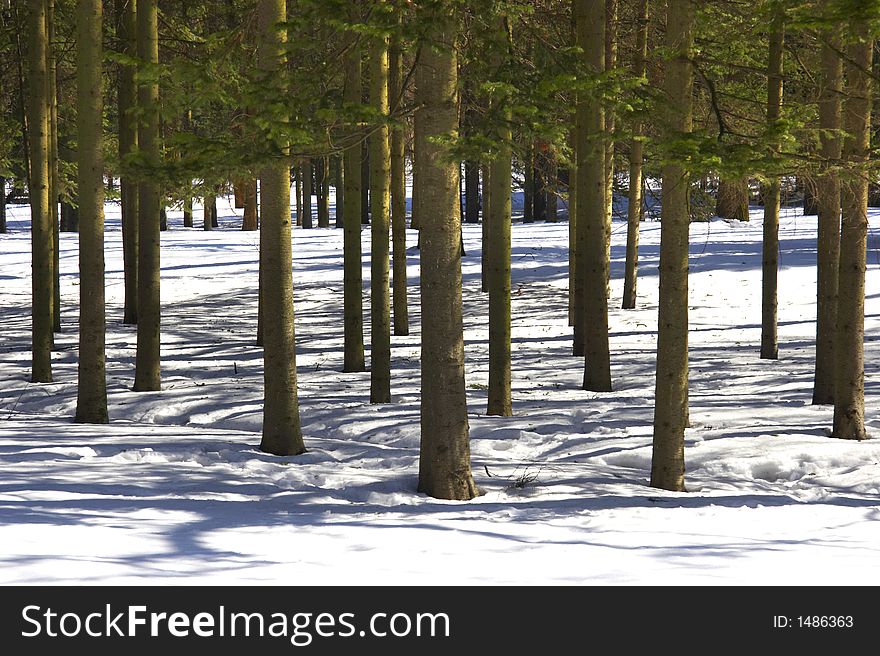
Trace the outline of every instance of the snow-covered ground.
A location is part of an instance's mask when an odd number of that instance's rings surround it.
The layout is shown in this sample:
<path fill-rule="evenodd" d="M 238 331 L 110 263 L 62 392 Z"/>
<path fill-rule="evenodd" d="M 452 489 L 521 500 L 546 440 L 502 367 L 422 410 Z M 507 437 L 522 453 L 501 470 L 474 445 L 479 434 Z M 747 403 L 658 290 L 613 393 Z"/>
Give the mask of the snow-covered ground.
<path fill-rule="evenodd" d="M 468 394 L 474 473 L 483 495 L 468 503 L 437 501 L 416 493 L 419 429 L 419 309 L 417 233 L 409 232 L 410 337 L 393 337 L 393 404 L 369 405 L 369 373 L 342 374 L 342 231 L 296 229 L 294 243 L 299 390 L 307 454 L 291 459 L 260 453 L 261 351 L 254 346 L 257 300 L 257 234 L 239 231 L 238 212 L 222 202 L 220 231 L 181 228 L 180 212 L 170 212 L 171 231 L 162 234 L 163 392 L 132 393 L 136 329 L 120 324 L 123 283 L 118 206 L 107 206 L 109 426 L 75 425 L 77 235 L 64 234 L 61 242 L 63 326 L 53 359 L 55 384 L 29 384 L 30 254 L 27 207 L 10 207 L 10 233 L 0 239 L 0 584 L 222 584 L 880 584 L 880 440 L 852 443 L 829 438 L 832 409 L 810 406 L 814 348 L 816 219 L 788 209 L 782 213 L 779 314 L 780 360 L 759 360 L 761 212 L 745 224 L 714 221 L 691 226 L 691 420 L 686 449 L 688 494 L 649 488 L 659 223 L 643 224 L 638 310 L 620 311 L 626 225 L 614 223 L 611 339 L 615 392 L 600 395 L 580 390 L 583 360 L 571 356 L 567 311 L 567 222 L 513 226 L 513 418 L 485 417 L 487 370 L 487 297 L 480 292 L 480 226 L 465 226 L 464 292 Z M 866 308 L 866 413 L 869 433 L 880 431 L 880 215 L 872 215 Z M 364 232 L 366 342 L 369 346 L 369 231 Z"/>

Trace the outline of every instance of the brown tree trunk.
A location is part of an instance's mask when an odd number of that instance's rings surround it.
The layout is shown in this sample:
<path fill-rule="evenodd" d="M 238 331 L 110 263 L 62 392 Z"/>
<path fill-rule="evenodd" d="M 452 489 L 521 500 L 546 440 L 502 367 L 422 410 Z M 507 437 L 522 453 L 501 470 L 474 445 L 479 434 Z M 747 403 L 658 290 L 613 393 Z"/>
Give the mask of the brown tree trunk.
<path fill-rule="evenodd" d="M 864 396 L 864 341 L 866 252 L 868 228 L 867 210 L 868 182 L 862 169 L 868 160 L 870 144 L 873 40 L 869 36 L 867 25 L 863 23 L 854 28 L 858 40 L 847 47 L 845 102 L 842 121 L 846 137 L 843 144 L 843 161 L 852 167 L 852 174 L 841 184 L 841 201 L 842 213 L 838 284 L 838 302 L 836 356 L 836 378 L 832 437 L 859 440 L 866 439 Z"/>
<path fill-rule="evenodd" d="M 823 45 L 822 60 L 824 82 L 819 102 L 820 140 L 823 161 L 821 174 L 816 181 L 816 192 L 818 209 L 817 264 L 817 299 L 816 352 L 813 398 L 813 404 L 834 404 L 835 368 L 835 348 L 837 321 L 838 282 L 841 224 L 840 216 L 841 194 L 840 182 L 836 168 L 840 164 L 841 143 L 838 133 L 841 127 L 841 102 L 843 78 L 843 61 L 839 53 L 842 48 L 837 30 L 824 33 L 828 42 Z"/>
<path fill-rule="evenodd" d="M 124 286 L 124 301 L 123 324 L 137 324 L 138 290 L 138 185 L 126 171 L 123 165 L 120 187 L 122 223 Z M 121 160 L 137 149 L 138 132 L 136 119 L 133 115 L 137 100 L 137 90 L 134 78 L 135 67 L 131 65 L 119 64 L 118 109 L 119 121 L 118 132 L 119 154 Z M 132 58 L 137 57 L 136 36 L 136 0 L 116 0 L 117 36 L 124 54 Z"/>
<path fill-rule="evenodd" d="M 749 197 L 748 176 L 735 179 L 721 178 L 718 184 L 715 213 L 718 217 L 728 220 L 749 221 Z"/>
<path fill-rule="evenodd" d="M 661 242 L 660 251 L 660 288 L 658 304 L 658 331 L 652 463 L 650 485 L 654 487 L 676 491 L 685 491 L 684 433 L 688 422 L 688 285 L 689 223 L 688 199 L 690 185 L 687 173 L 680 163 L 672 161 L 664 165 L 662 172 Z M 676 134 L 689 133 L 691 129 L 693 76 L 691 61 L 694 41 L 695 4 L 689 0 L 668 0 L 666 47 L 672 58 L 666 62 L 664 87 L 668 116 L 667 123 Z"/>
<path fill-rule="evenodd" d="M 445 7 L 428 9 L 424 24 L 430 26 L 436 41 L 445 46 L 441 48 L 427 46 L 422 48 L 423 66 L 418 67 L 417 96 L 423 106 L 424 152 L 424 168 L 419 178 L 424 206 L 434 210 L 424 214 L 422 224 L 421 277 L 421 307 L 435 309 L 422 315 L 421 435 L 418 490 L 435 498 L 468 500 L 477 495 L 477 489 L 471 471 L 467 409 L 465 389 L 461 275 L 460 203 L 455 165 L 435 139 L 456 138 L 458 122 L 455 16 Z"/>

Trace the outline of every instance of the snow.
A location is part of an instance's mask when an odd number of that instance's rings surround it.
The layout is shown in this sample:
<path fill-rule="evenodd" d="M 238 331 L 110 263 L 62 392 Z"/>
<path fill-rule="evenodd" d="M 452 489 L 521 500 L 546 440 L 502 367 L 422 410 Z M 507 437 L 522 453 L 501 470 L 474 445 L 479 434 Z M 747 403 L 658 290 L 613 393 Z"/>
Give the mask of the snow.
<path fill-rule="evenodd" d="M 369 405 L 369 373 L 342 374 L 342 230 L 294 230 L 298 384 L 307 454 L 297 457 L 274 457 L 259 451 L 263 354 L 255 347 L 258 235 L 240 231 L 240 211 L 220 203 L 220 230 L 182 229 L 180 211 L 168 213 L 172 229 L 162 234 L 162 392 L 132 393 L 135 328 L 121 325 L 123 284 L 118 205 L 107 205 L 108 382 L 110 426 L 72 424 L 76 398 L 77 237 L 66 233 L 61 239 L 63 326 L 53 358 L 54 384 L 29 384 L 30 239 L 26 207 L 10 206 L 10 230 L 0 244 L 0 584 L 651 584 L 879 584 L 880 572 L 880 441 L 853 443 L 829 438 L 832 409 L 810 405 L 814 349 L 816 219 L 786 208 L 780 231 L 779 362 L 759 360 L 761 211 L 744 225 L 720 220 L 691 226 L 691 421 L 686 437 L 687 494 L 649 488 L 657 311 L 658 222 L 643 223 L 638 310 L 620 310 L 626 224 L 614 223 L 610 326 L 615 392 L 604 394 L 581 391 L 583 360 L 571 356 L 567 309 L 567 222 L 515 225 L 513 231 L 513 418 L 486 417 L 487 298 L 480 290 L 480 226 L 465 225 L 464 298 L 467 382 L 474 474 L 483 494 L 470 502 L 438 501 L 416 493 L 419 433 L 419 310 L 416 232 L 407 234 L 411 336 L 393 338 L 392 404 Z M 879 430 L 878 389 L 880 306 L 880 215 L 872 213 L 866 312 L 866 418 L 869 433 Z M 369 347 L 369 230 L 363 231 L 366 338 Z"/>

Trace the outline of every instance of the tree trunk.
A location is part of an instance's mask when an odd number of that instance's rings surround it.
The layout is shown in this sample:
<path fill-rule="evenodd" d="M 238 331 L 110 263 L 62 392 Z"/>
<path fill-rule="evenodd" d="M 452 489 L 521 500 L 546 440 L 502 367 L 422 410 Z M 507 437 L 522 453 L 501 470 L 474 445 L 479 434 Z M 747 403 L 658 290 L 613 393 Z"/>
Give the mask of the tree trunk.
<path fill-rule="evenodd" d="M 183 200 L 183 226 L 190 228 L 194 227 L 193 214 L 193 197 L 188 191 Z"/>
<path fill-rule="evenodd" d="M 103 99 L 102 94 L 102 0 L 77 0 L 77 111 L 78 157 L 78 194 L 80 214 L 79 255 L 80 285 L 79 349 L 76 421 L 86 423 L 108 423 L 105 362 L 104 214 L 103 209 L 104 200 L 102 138 Z"/>
<path fill-rule="evenodd" d="M 822 59 L 824 82 L 819 102 L 820 140 L 823 163 L 821 173 L 816 182 L 816 192 L 818 208 L 817 263 L 817 294 L 816 355 L 813 396 L 812 403 L 817 404 L 834 404 L 835 364 L 835 336 L 837 325 L 838 274 L 840 251 L 841 222 L 840 217 L 841 193 L 840 182 L 836 168 L 840 161 L 841 143 L 838 133 L 841 127 L 841 101 L 843 78 L 843 61 L 839 54 L 841 47 L 839 32 L 826 32 L 827 43 L 823 46 Z"/>
<path fill-rule="evenodd" d="M 0 234 L 4 234 L 7 233 L 6 213 L 6 178 L 0 175 Z"/>
<path fill-rule="evenodd" d="M 342 155 L 334 158 L 335 166 L 335 184 L 334 188 L 335 194 L 335 201 L 334 216 L 336 228 L 344 228 L 343 218 L 344 214 L 344 195 L 343 191 L 344 183 L 344 163 Z"/>
<path fill-rule="evenodd" d="M 577 272 L 577 209 L 578 205 L 577 198 L 577 181 L 578 177 L 577 162 L 577 130 L 573 125 L 569 132 L 569 140 L 572 154 L 568 175 L 568 299 L 568 325 L 573 327 L 581 316 L 581 306 L 583 290 L 578 293 Z M 578 355 L 583 356 L 582 344 L 581 351 Z M 572 34 L 576 37 L 576 31 Z"/>
<path fill-rule="evenodd" d="M 685 491 L 684 435 L 688 420 L 688 318 L 689 192 L 690 184 L 686 170 L 678 162 L 669 161 L 662 168 L 661 244 L 660 248 L 657 355 L 651 477 L 650 486 L 668 490 Z M 692 123 L 692 95 L 693 81 L 692 62 L 694 38 L 695 6 L 690 0 L 669 0 L 667 7 L 667 28 L 666 47 L 672 58 L 666 62 L 664 89 L 667 101 L 668 124 L 675 134 L 689 134 Z"/>
<path fill-rule="evenodd" d="M 371 208 L 370 205 L 370 186 L 371 182 L 370 171 L 370 154 L 371 146 L 369 137 L 367 137 L 363 144 L 361 174 L 361 221 L 362 225 L 369 225 Z"/>
<path fill-rule="evenodd" d="M 312 198 L 313 194 L 313 172 L 312 161 L 309 157 L 302 160 L 301 168 L 303 179 L 303 209 L 302 228 L 307 229 L 313 228 Z"/>
<path fill-rule="evenodd" d="M 718 217 L 728 220 L 749 221 L 749 182 L 748 177 L 741 177 L 736 179 L 720 178 L 718 185 L 715 213 Z"/>
<path fill-rule="evenodd" d="M 423 106 L 424 150 L 424 168 L 419 178 L 424 205 L 433 209 L 422 217 L 421 290 L 421 307 L 434 309 L 422 315 L 421 385 L 421 434 L 418 490 L 430 496 L 443 499 L 468 500 L 477 495 L 477 489 L 471 471 L 465 381 L 461 281 L 460 203 L 455 165 L 435 138 L 456 138 L 458 125 L 456 36 L 454 32 L 456 17 L 442 7 L 430 10 L 423 24 L 429 26 L 442 48 L 424 46 L 421 51 L 423 60 L 417 80 L 417 98 Z"/>
<path fill-rule="evenodd" d="M 138 262 L 138 320 L 136 362 L 134 391 L 156 391 L 161 388 L 160 367 L 160 196 L 157 184 L 146 178 L 139 183 L 138 198 L 139 257 Z M 159 163 L 159 91 L 157 82 L 144 82 L 139 87 L 138 103 L 141 119 L 138 137 L 139 148 L 148 164 L 156 167 Z M 139 59 L 152 64 L 158 63 L 158 19 L 157 0 L 137 0 L 137 47 Z"/>
<path fill-rule="evenodd" d="M 506 101 L 501 100 L 502 106 L 496 109 L 500 119 L 496 137 L 500 145 L 497 154 L 490 164 L 490 178 L 491 216 L 489 220 L 488 288 L 489 298 L 489 348 L 488 415 L 512 416 L 511 382 L 511 199 L 512 153 L 509 145 L 512 140 L 511 120 L 513 115 Z M 507 18 L 503 16 L 497 34 L 505 50 L 509 47 L 508 43 Z M 500 66 L 504 63 L 500 61 L 495 63 Z"/>
<path fill-rule="evenodd" d="M 544 162 L 545 166 L 546 194 L 546 221 L 551 222 L 558 222 L 558 165 L 555 152 L 548 150 Z"/>
<path fill-rule="evenodd" d="M 485 164 L 481 167 L 482 187 L 482 215 L 481 238 L 481 292 L 488 292 L 488 281 L 489 253 L 491 246 L 489 239 L 491 219 L 492 218 L 491 201 L 492 190 L 491 187 L 491 168 Z"/>
<path fill-rule="evenodd" d="M 780 186 L 780 179 L 776 174 L 769 178 L 764 191 L 763 253 L 762 262 L 762 329 L 760 358 L 765 359 L 778 359 L 778 282 Z M 780 119 L 783 89 L 784 10 L 781 5 L 776 5 L 770 25 L 769 45 L 767 116 L 768 125 L 773 128 Z M 773 151 L 778 150 L 778 144 L 770 144 Z"/>
<path fill-rule="evenodd" d="M 32 223 L 32 383 L 52 383 L 51 359 L 53 320 L 53 303 L 52 232 L 49 191 L 49 142 L 50 138 L 46 51 L 48 43 L 45 2 L 30 3 L 28 18 L 29 104 L 28 119 L 31 175 L 29 192 Z"/>
<path fill-rule="evenodd" d="M 524 202 L 523 215 L 523 223 L 534 223 L 534 190 L 535 186 L 534 171 L 535 162 L 533 144 L 530 142 L 526 147 L 527 151 L 524 163 L 524 174 L 523 197 Z"/>
<path fill-rule="evenodd" d="M 407 285 L 406 226 L 405 138 L 403 126 L 394 129 L 391 133 L 391 166 L 390 170 L 391 208 L 391 224 L 393 251 L 393 327 L 395 336 L 409 336 Z M 402 52 L 399 38 L 395 38 L 389 57 L 389 92 L 391 100 L 396 104 L 391 108 L 395 111 L 404 91 L 404 77 Z"/>
<path fill-rule="evenodd" d="M 605 217 L 606 281 L 606 294 L 610 299 L 611 243 L 613 212 L 614 166 L 615 143 L 613 138 L 616 119 L 612 109 L 605 112 L 605 188 L 604 193 Z M 618 0 L 605 0 L 605 71 L 611 71 L 617 66 L 617 22 Z"/>
<path fill-rule="evenodd" d="M 302 226 L 303 213 L 304 209 L 303 204 L 303 191 L 302 166 L 296 163 L 293 168 L 295 181 L 295 193 L 296 215 L 296 226 Z"/>
<path fill-rule="evenodd" d="M 373 132 L 370 138 L 370 156 L 371 250 L 371 364 L 370 368 L 371 378 L 370 403 L 390 403 L 390 341 L 389 254 L 390 232 L 390 137 L 387 125 L 383 125 Z M 389 66 L 387 37 L 376 37 L 371 47 L 370 92 L 370 101 L 378 115 L 385 117 L 389 114 L 388 87 Z"/>
<path fill-rule="evenodd" d="M 861 170 L 868 161 L 870 145 L 873 41 L 869 36 L 866 24 L 862 23 L 854 29 L 859 40 L 847 47 L 846 99 L 842 122 L 846 136 L 843 146 L 843 160 L 855 170 L 841 186 L 842 215 L 838 280 L 839 284 L 836 353 L 836 380 L 832 437 L 861 440 L 866 439 L 864 400 L 864 340 L 866 252 L 868 228 L 867 209 L 868 184 L 867 177 Z"/>
<path fill-rule="evenodd" d="M 605 184 L 606 176 L 605 157 L 606 151 L 602 138 L 605 126 L 603 105 L 598 99 L 587 96 L 577 99 L 578 214 L 577 220 L 579 251 L 583 256 L 584 293 L 583 306 L 584 353 L 585 359 L 583 389 L 593 391 L 611 391 L 607 285 L 608 273 L 605 221 Z M 588 67 L 595 72 L 605 71 L 605 0 L 576 0 L 578 12 L 578 43 L 583 49 Z"/>
<path fill-rule="evenodd" d="M 160 214 L 159 212 L 160 220 L 160 231 L 168 231 L 167 212 L 165 205 L 160 205 Z"/>
<path fill-rule="evenodd" d="M 260 227 L 261 259 L 260 266 L 263 271 L 264 381 L 264 400 L 261 451 L 277 455 L 296 455 L 305 452 L 301 429 L 297 392 L 293 294 L 290 209 L 290 184 L 288 164 L 281 159 L 266 166 L 260 173 L 262 219 Z M 284 49 L 286 38 L 285 30 L 278 27 L 286 18 L 286 0 L 259 0 L 258 9 L 261 36 L 258 53 L 260 68 L 269 75 L 286 69 Z"/>
<path fill-rule="evenodd" d="M 465 164 L 465 223 L 470 223 L 475 224 L 479 222 L 479 211 L 480 207 L 479 190 L 480 171 L 479 166 L 476 162 L 466 161 Z"/>
<path fill-rule="evenodd" d="M 123 164 L 120 189 L 122 224 L 124 290 L 124 301 L 123 324 L 137 324 L 138 290 L 138 185 L 127 172 Z M 134 78 L 134 65 L 119 64 L 118 113 L 119 119 L 118 132 L 119 154 L 121 160 L 137 149 L 138 128 L 136 119 L 133 115 L 137 100 L 137 90 Z M 133 58 L 137 56 L 136 34 L 137 28 L 135 0 L 116 0 L 117 36 L 123 54 Z"/>
<path fill-rule="evenodd" d="M 256 231 L 258 227 L 257 185 L 256 177 L 241 181 L 241 192 L 243 204 L 243 211 L 242 231 Z"/>
<path fill-rule="evenodd" d="M 213 230 L 215 220 L 214 216 L 216 213 L 216 196 L 212 195 L 205 195 L 203 202 L 203 231 L 209 231 Z"/>
<path fill-rule="evenodd" d="M 319 228 L 330 228 L 329 205 L 329 160 L 327 156 L 323 156 L 314 160 L 315 164 L 316 176 L 315 184 L 318 203 L 317 204 L 317 223 Z"/>
<path fill-rule="evenodd" d="M 819 211 L 818 199 L 817 182 L 811 177 L 803 177 L 798 180 L 802 183 L 803 191 L 803 212 L 804 216 L 818 215 Z M 823 138 L 828 137 L 824 133 L 820 132 L 820 144 Z"/>
<path fill-rule="evenodd" d="M 57 69 L 55 51 L 55 0 L 47 0 L 47 72 L 49 115 L 49 201 L 53 256 L 52 261 L 53 293 L 53 332 L 61 332 L 60 258 L 60 237 L 59 212 L 60 188 L 58 150 L 58 114 Z"/>
<path fill-rule="evenodd" d="M 637 302 L 638 258 L 640 226 L 643 216 L 643 177 L 644 143 L 641 139 L 644 127 L 640 124 L 636 124 L 634 132 L 634 138 L 630 147 L 626 258 L 624 287 L 622 309 L 635 309 Z M 638 78 L 646 80 L 647 70 L 649 13 L 648 0 L 639 0 L 637 15 L 638 24 L 633 71 Z"/>
<path fill-rule="evenodd" d="M 363 326 L 363 300 L 361 226 L 362 146 L 358 143 L 344 150 L 344 226 L 344 372 L 357 372 L 365 370 Z M 362 55 L 358 48 L 351 47 L 345 57 L 345 75 L 344 100 L 348 103 L 361 103 L 362 83 L 361 77 Z"/>

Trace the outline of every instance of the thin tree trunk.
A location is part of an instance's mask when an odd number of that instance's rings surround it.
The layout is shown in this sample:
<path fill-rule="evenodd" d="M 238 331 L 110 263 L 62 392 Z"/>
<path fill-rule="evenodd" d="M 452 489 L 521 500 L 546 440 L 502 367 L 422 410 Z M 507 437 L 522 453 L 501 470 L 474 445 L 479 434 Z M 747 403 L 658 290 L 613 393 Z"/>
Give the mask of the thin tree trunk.
<path fill-rule="evenodd" d="M 264 385 L 263 429 L 260 450 L 277 455 L 295 455 L 305 452 L 301 429 L 297 392 L 291 240 L 289 167 L 285 161 L 279 160 L 265 166 L 260 175 L 262 218 L 260 227 L 261 267 L 263 271 Z M 260 67 L 268 74 L 284 70 L 286 66 L 284 50 L 286 38 L 285 30 L 278 26 L 286 20 L 286 0 L 259 0 L 258 9 L 261 36 L 258 53 Z"/>
<path fill-rule="evenodd" d="M 313 180 L 312 161 L 309 157 L 302 160 L 301 168 L 303 179 L 302 190 L 303 188 L 303 209 L 302 228 L 307 229 L 313 228 L 312 200 L 313 192 Z"/>
<path fill-rule="evenodd" d="M 395 336 L 409 336 L 407 284 L 406 221 L 405 141 L 404 128 L 400 126 L 391 131 L 391 166 L 390 170 L 391 208 L 391 223 L 393 254 L 393 327 Z M 403 96 L 404 84 L 403 57 L 399 38 L 395 38 L 389 54 L 389 95 L 394 105 L 391 111 L 398 110 L 397 104 Z"/>
<path fill-rule="evenodd" d="M 778 359 L 778 282 L 780 186 L 780 179 L 778 175 L 772 175 L 765 186 L 764 197 L 763 251 L 762 262 L 762 329 L 760 358 L 765 359 Z M 768 126 L 773 128 L 780 119 L 783 91 L 784 10 L 781 5 L 776 5 L 770 25 L 769 44 L 767 113 Z M 770 144 L 773 151 L 778 150 L 778 144 Z"/>
<path fill-rule="evenodd" d="M 329 207 L 329 160 L 327 156 L 323 156 L 314 160 L 315 164 L 316 176 L 315 184 L 317 199 L 317 223 L 319 228 L 330 228 Z"/>
<path fill-rule="evenodd" d="M 53 256 L 52 261 L 53 293 L 53 332 L 61 332 L 60 257 L 60 238 L 59 211 L 60 189 L 58 151 L 58 112 L 57 69 L 55 51 L 55 0 L 47 0 L 47 73 L 49 113 L 49 201 Z"/>
<path fill-rule="evenodd" d="M 479 222 L 479 210 L 480 206 L 479 193 L 479 182 L 480 178 L 479 171 L 479 166 L 476 162 L 466 161 L 465 164 L 465 223 L 470 223 L 475 224 Z"/>
<path fill-rule="evenodd" d="M 357 143 L 344 151 L 344 225 L 344 372 L 365 371 L 363 325 L 363 300 L 361 224 L 362 145 Z M 360 103 L 362 95 L 361 67 L 362 52 L 353 46 L 347 53 L 345 59 L 345 75 L 344 100 L 348 103 Z"/>
<path fill-rule="evenodd" d="M 489 253 L 491 246 L 489 240 L 491 217 L 491 197 L 492 193 L 491 186 L 491 170 L 490 166 L 484 164 L 481 168 L 482 186 L 482 215 L 481 238 L 481 292 L 488 292 L 488 281 Z"/>
<path fill-rule="evenodd" d="M 257 200 L 257 182 L 256 178 L 250 178 L 241 182 L 241 192 L 243 204 L 243 211 L 242 231 L 256 231 L 258 227 Z"/>
<path fill-rule="evenodd" d="M 524 163 L 524 176 L 523 195 L 524 199 L 523 218 L 523 223 L 534 223 L 534 189 L 535 185 L 534 172 L 535 161 L 533 144 L 530 141 L 526 147 L 526 155 Z"/>
<path fill-rule="evenodd" d="M 137 324 L 138 292 L 138 234 L 138 184 L 133 181 L 123 166 L 120 188 L 122 223 L 124 289 L 124 301 L 123 324 Z M 118 107 L 119 124 L 118 129 L 119 156 L 123 161 L 129 154 L 137 149 L 138 128 L 136 119 L 133 115 L 137 100 L 137 90 L 134 78 L 134 65 L 119 64 Z M 137 56 L 136 33 L 137 29 L 136 12 L 136 0 L 116 0 L 117 36 L 123 53 L 132 58 Z"/>
<path fill-rule="evenodd" d="M 841 223 L 840 216 L 841 194 L 840 181 L 835 167 L 839 164 L 841 153 L 841 142 L 837 133 L 841 127 L 841 99 L 843 79 L 843 61 L 839 54 L 841 48 L 839 31 L 825 33 L 828 41 L 822 48 L 822 62 L 824 82 L 819 104 L 821 154 L 823 159 L 822 172 L 815 183 L 818 208 L 817 264 L 817 294 L 816 355 L 813 397 L 813 404 L 834 404 L 835 358 L 835 336 L 837 325 L 838 274 L 839 267 Z"/>
<path fill-rule="evenodd" d="M 45 2 L 30 3 L 28 18 L 29 104 L 28 119 L 31 173 L 29 194 L 31 211 L 32 233 L 32 383 L 52 383 L 51 359 L 53 320 L 52 232 L 49 191 L 49 116 L 46 54 L 48 41 Z"/>
<path fill-rule="evenodd" d="M 299 164 L 295 164 L 293 168 L 294 172 L 295 184 L 296 223 L 297 226 L 301 226 L 303 217 L 303 195 L 302 172 L 302 166 Z"/>
<path fill-rule="evenodd" d="M 80 214 L 79 253 L 80 288 L 79 345 L 76 421 L 87 423 L 108 423 L 105 362 L 104 208 L 102 139 L 103 98 L 102 93 L 102 0 L 77 0 L 77 107 L 78 151 L 78 195 Z"/>
<path fill-rule="evenodd" d="M 544 161 L 545 165 L 546 193 L 546 221 L 551 222 L 558 222 L 558 165 L 555 152 L 548 150 L 546 158 Z"/>
<path fill-rule="evenodd" d="M 688 199 L 690 184 L 686 170 L 678 162 L 670 161 L 662 167 L 661 244 L 660 248 L 657 359 L 655 385 L 655 406 L 653 428 L 653 447 L 650 483 L 652 487 L 676 491 L 685 491 L 684 433 L 688 422 L 688 285 L 689 223 Z M 666 62 L 664 91 L 666 96 L 669 127 L 676 133 L 687 133 L 691 131 L 693 74 L 691 62 L 694 39 L 695 5 L 689 0 L 668 0 L 666 47 L 672 58 Z"/>
<path fill-rule="evenodd" d="M 863 23 L 854 28 L 859 39 L 847 47 L 846 98 L 842 121 L 846 136 L 843 146 L 843 161 L 853 167 L 852 175 L 841 185 L 842 216 L 838 279 L 839 283 L 835 372 L 836 378 L 832 437 L 860 440 L 866 439 L 864 399 L 864 341 L 866 252 L 868 228 L 867 210 L 868 196 L 868 178 L 860 169 L 868 162 L 870 145 L 873 41 L 869 36 L 867 26 Z"/>
<path fill-rule="evenodd" d="M 611 383 L 608 317 L 606 238 L 605 221 L 605 146 L 602 140 L 605 125 L 603 105 L 596 97 L 578 97 L 577 105 L 578 155 L 578 231 L 579 253 L 583 255 L 584 279 L 583 319 L 585 360 L 583 388 L 592 391 L 612 391 Z M 583 48 L 588 66 L 595 72 L 605 71 L 605 0 L 576 0 L 578 11 L 578 43 Z"/>
<path fill-rule="evenodd" d="M 389 285 L 390 203 L 390 172 L 391 158 L 389 129 L 385 124 L 371 134 L 370 141 L 371 258 L 371 369 L 370 403 L 390 403 L 390 335 L 391 331 Z M 389 115 L 388 86 L 389 63 L 388 61 L 388 37 L 376 37 L 371 47 L 370 60 L 370 100 L 375 111 L 382 117 Z"/>
<path fill-rule="evenodd" d="M 421 286 L 421 307 L 434 309 L 422 315 L 421 396 L 421 435 L 418 490 L 434 498 L 468 500 L 477 495 L 477 489 L 471 471 L 465 382 L 461 281 L 461 246 L 460 203 L 455 165 L 434 138 L 453 138 L 457 136 L 458 121 L 455 16 L 440 7 L 429 11 L 424 24 L 430 26 L 442 48 L 423 47 L 417 82 L 417 97 L 424 108 L 423 117 L 425 166 L 419 178 L 424 206 L 433 208 L 422 217 Z"/>
<path fill-rule="evenodd" d="M 635 309 L 637 302 L 638 255 L 640 231 L 643 209 L 643 177 L 644 143 L 640 138 L 643 132 L 643 125 L 637 124 L 634 131 L 634 138 L 630 147 L 626 258 L 624 287 L 622 309 Z M 647 70 L 649 12 L 648 0 L 639 0 L 637 12 L 638 28 L 636 34 L 636 43 L 633 72 L 636 77 L 646 80 Z"/>
<path fill-rule="evenodd" d="M 613 211 L 614 166 L 615 143 L 613 137 L 615 128 L 616 118 L 613 111 L 610 109 L 605 112 L 605 129 L 606 139 L 604 143 L 605 151 L 605 187 L 604 192 L 605 214 L 605 244 L 607 265 L 606 266 L 606 294 L 610 299 L 611 243 Z M 618 0 L 605 0 L 605 71 L 611 71 L 617 66 L 617 22 Z"/>
<path fill-rule="evenodd" d="M 160 205 L 161 199 L 157 184 L 148 179 L 141 181 L 138 188 L 139 230 L 138 289 L 138 320 L 135 382 L 134 391 L 156 391 L 161 388 L 160 369 Z M 138 137 L 139 148 L 148 164 L 156 167 L 159 163 L 159 85 L 153 81 L 140 84 L 138 99 L 139 110 L 142 116 Z M 139 59 L 152 64 L 158 63 L 158 17 L 157 0 L 137 0 L 137 47 Z"/>
<path fill-rule="evenodd" d="M 569 166 L 568 189 L 568 245 L 569 249 L 568 258 L 568 325 L 573 326 L 582 320 L 581 306 L 583 294 L 583 289 L 578 287 L 577 268 L 577 214 L 578 210 L 577 191 L 578 170 L 577 165 L 577 131 L 573 125 L 569 132 L 569 137 L 572 154 Z M 581 342 L 580 353 L 575 354 L 583 357 L 583 343 Z M 582 337 L 582 327 L 578 334 Z"/>
<path fill-rule="evenodd" d="M 500 121 L 496 136 L 500 145 L 497 154 L 490 164 L 490 179 L 491 215 L 489 222 L 488 286 L 489 300 L 489 348 L 488 415 L 512 416 L 511 385 L 511 188 L 512 154 L 510 144 L 512 140 L 511 120 L 512 114 L 505 101 L 499 101 L 505 104 L 498 111 Z M 502 18 L 497 35 L 506 49 L 508 44 L 507 18 Z"/>
<path fill-rule="evenodd" d="M 334 216 L 336 228 L 344 228 L 344 223 L 343 219 L 344 213 L 344 192 L 343 194 L 345 172 L 344 174 L 344 159 L 341 155 L 334 158 L 335 164 L 335 201 Z"/>
<path fill-rule="evenodd" d="M 361 187 L 362 198 L 361 203 L 361 208 L 362 212 L 361 219 L 362 225 L 369 225 L 371 208 L 370 205 L 370 187 L 371 183 L 370 168 L 370 154 L 371 148 L 370 139 L 368 136 L 363 143 L 361 174 L 362 174 Z"/>

